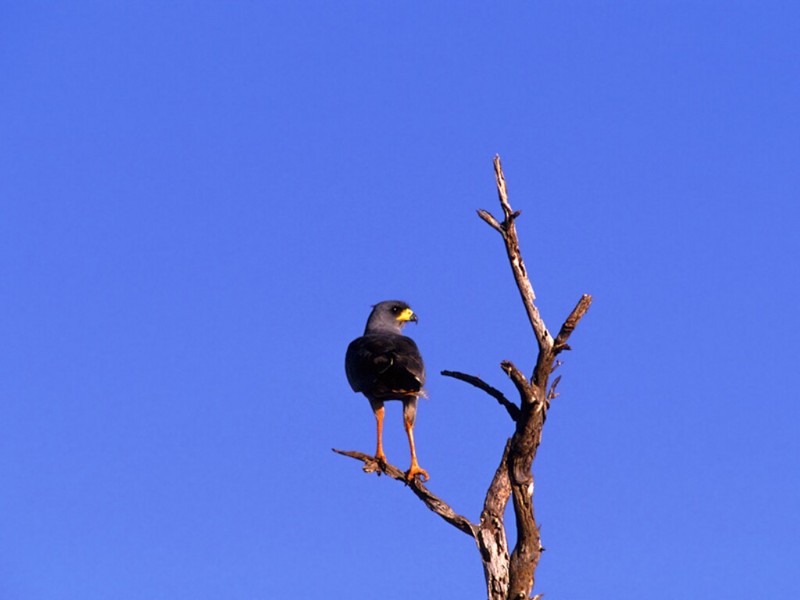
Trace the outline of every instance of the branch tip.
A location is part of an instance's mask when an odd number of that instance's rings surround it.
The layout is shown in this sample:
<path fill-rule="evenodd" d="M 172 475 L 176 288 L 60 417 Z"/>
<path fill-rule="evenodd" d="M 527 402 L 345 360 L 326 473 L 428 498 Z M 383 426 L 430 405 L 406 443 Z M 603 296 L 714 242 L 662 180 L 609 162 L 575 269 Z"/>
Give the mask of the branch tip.
<path fill-rule="evenodd" d="M 523 405 L 531 403 L 534 399 L 534 393 L 526 377 L 511 361 L 505 360 L 500 363 L 501 368 L 512 381 L 520 394 L 520 400 Z"/>
<path fill-rule="evenodd" d="M 588 310 L 592 301 L 592 296 L 588 294 L 583 294 L 581 298 L 569 315 L 562 326 L 554 342 L 553 347 L 554 354 L 558 354 L 562 351 L 571 349 L 566 342 L 576 327 L 578 323 Z"/>
<path fill-rule="evenodd" d="M 502 224 L 496 220 L 496 219 L 492 214 L 482 208 L 477 211 L 478 216 L 489 225 L 498 232 L 505 237 L 505 230 Z"/>

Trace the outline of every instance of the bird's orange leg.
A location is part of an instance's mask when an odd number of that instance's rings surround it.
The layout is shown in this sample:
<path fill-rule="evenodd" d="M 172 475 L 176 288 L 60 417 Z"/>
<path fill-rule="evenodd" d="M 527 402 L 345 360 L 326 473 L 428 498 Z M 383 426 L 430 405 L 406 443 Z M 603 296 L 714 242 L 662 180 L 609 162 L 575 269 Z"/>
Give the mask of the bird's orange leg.
<path fill-rule="evenodd" d="M 404 420 L 406 433 L 408 438 L 411 455 L 411 465 L 409 469 L 406 473 L 406 479 L 409 481 L 413 480 L 418 474 L 423 481 L 427 481 L 429 478 L 428 472 L 421 468 L 418 462 L 416 454 L 413 432 L 413 420 L 406 418 Z"/>
<path fill-rule="evenodd" d="M 388 462 L 383 450 L 382 441 L 383 423 L 385 411 L 384 407 L 382 406 L 374 410 L 377 426 L 377 447 L 375 457 L 378 462 L 385 466 Z"/>

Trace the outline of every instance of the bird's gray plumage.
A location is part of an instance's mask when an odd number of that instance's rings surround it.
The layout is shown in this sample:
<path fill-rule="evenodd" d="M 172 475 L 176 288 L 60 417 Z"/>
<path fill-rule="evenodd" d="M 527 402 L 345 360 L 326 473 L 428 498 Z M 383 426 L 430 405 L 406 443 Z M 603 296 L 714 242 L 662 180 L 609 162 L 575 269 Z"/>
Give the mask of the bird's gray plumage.
<path fill-rule="evenodd" d="M 385 301 L 375 305 L 368 319 L 364 335 L 352 341 L 347 350 L 345 365 L 348 381 L 354 391 L 363 393 L 369 398 L 379 400 L 403 399 L 404 397 L 421 395 L 425 379 L 424 365 L 416 343 L 409 337 L 402 335 L 402 328 L 408 320 L 417 320 L 406 303 L 399 301 Z"/>
<path fill-rule="evenodd" d="M 381 302 L 375 305 L 367 321 L 364 334 L 350 343 L 346 352 L 345 367 L 348 382 L 354 391 L 363 393 L 369 401 L 377 420 L 378 430 L 378 441 L 376 457 L 380 461 L 385 461 L 382 446 L 383 403 L 388 400 L 402 400 L 405 426 L 411 450 L 412 463 L 406 476 L 410 479 L 418 475 L 427 480 L 427 473 L 418 466 L 413 437 L 413 428 L 416 416 L 417 398 L 424 395 L 425 369 L 418 347 L 412 339 L 402 334 L 402 328 L 409 321 L 417 322 L 417 318 L 407 303 L 395 300 Z"/>

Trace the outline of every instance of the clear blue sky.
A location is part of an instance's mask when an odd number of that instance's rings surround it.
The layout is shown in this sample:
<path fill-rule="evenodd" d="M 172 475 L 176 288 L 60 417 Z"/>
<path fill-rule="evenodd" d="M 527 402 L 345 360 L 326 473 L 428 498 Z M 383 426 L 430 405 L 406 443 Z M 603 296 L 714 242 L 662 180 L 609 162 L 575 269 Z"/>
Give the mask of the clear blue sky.
<path fill-rule="evenodd" d="M 397 483 L 362 474 L 357 462 L 330 453 L 330 447 L 373 451 L 375 422 L 365 398 L 352 394 L 343 373 L 343 350 L 362 330 L 371 304 L 390 297 L 407 300 L 421 317 L 410 331 L 427 359 L 429 397 L 420 407 L 416 442 L 433 490 L 474 520 L 511 427 L 505 411 L 475 389 L 437 374 L 444 368 L 471 372 L 512 394 L 498 363 L 507 358 L 529 371 L 534 345 L 497 235 L 474 215 L 477 208 L 497 209 L 490 159 L 501 153 L 525 254 L 544 318 L 554 330 L 584 291 L 596 302 L 574 335 L 535 469 L 537 513 L 546 547 L 535 590 L 563 599 L 784 598 L 800 595 L 800 409 L 798 405 L 800 210 L 800 5 L 794 2 L 613 2 L 399 3 L 346 2 L 19 2 L 0 7 L 0 600 L 103 600 L 329 598 L 481 598 L 484 584 L 477 554 L 468 537 L 443 523 Z M 409 460 L 397 402 L 387 413 L 386 452 L 402 468 Z"/>

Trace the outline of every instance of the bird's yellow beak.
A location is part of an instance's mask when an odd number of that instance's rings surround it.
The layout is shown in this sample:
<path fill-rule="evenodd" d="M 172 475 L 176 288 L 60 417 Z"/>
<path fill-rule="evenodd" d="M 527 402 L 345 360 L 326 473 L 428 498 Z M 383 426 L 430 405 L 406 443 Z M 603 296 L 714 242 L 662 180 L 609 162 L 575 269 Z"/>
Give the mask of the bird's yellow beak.
<path fill-rule="evenodd" d="M 417 322 L 418 320 L 417 316 L 410 308 L 406 308 L 396 316 L 396 320 L 401 322 L 405 322 L 412 321 Z"/>

